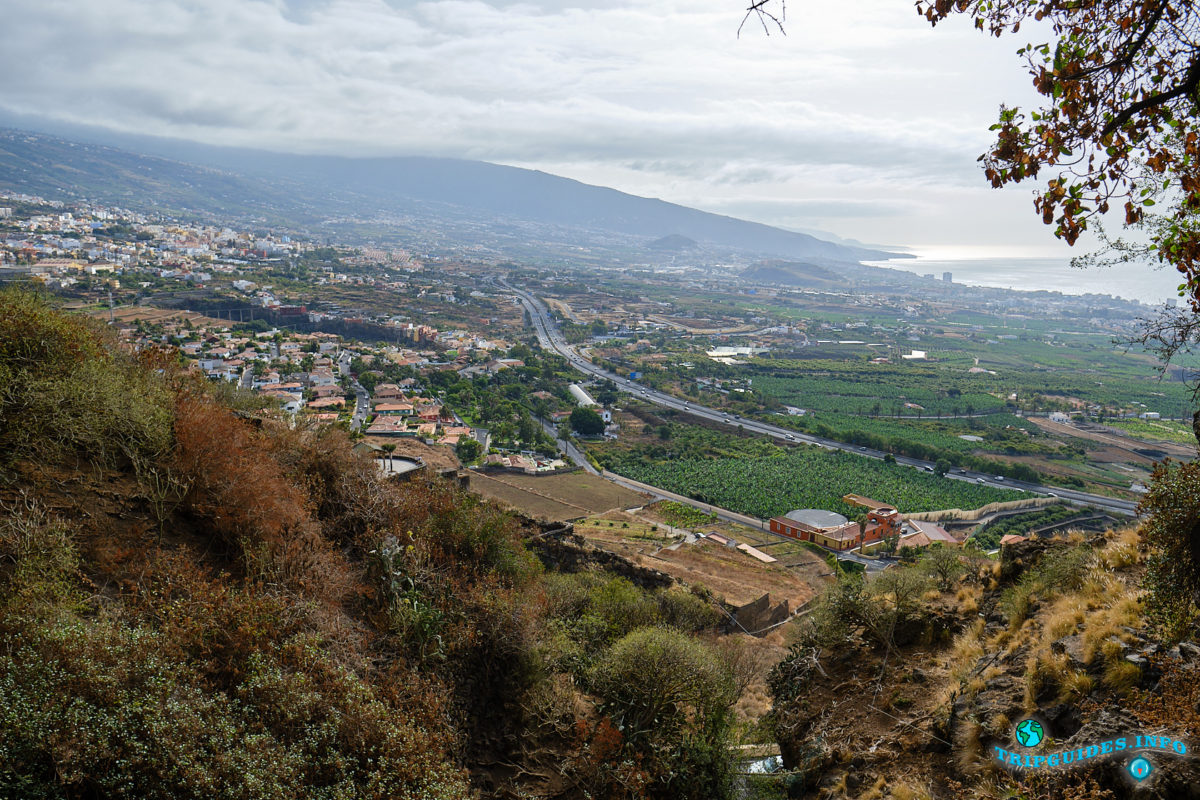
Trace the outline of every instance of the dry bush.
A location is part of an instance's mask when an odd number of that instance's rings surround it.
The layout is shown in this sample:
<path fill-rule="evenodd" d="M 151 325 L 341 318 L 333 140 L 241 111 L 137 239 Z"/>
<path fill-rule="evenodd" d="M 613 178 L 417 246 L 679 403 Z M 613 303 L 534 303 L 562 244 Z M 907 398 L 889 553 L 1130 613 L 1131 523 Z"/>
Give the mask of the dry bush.
<path fill-rule="evenodd" d="M 1134 715 L 1150 729 L 1165 727 L 1189 739 L 1193 739 L 1200 735 L 1200 665 L 1169 658 L 1155 657 L 1152 664 L 1163 673 L 1158 685 L 1154 690 L 1140 690 L 1134 694 L 1129 706 Z"/>
<path fill-rule="evenodd" d="M 264 431 L 275 457 L 292 481 L 305 488 L 315 516 L 320 522 L 326 539 L 341 544 L 352 544 L 363 550 L 373 548 L 380 534 L 400 530 L 403 488 L 380 477 L 372 458 L 354 451 L 349 437 L 340 429 L 327 426 L 313 428 L 275 424 L 265 427 Z"/>
<path fill-rule="evenodd" d="M 175 471 L 189 487 L 182 506 L 205 521 L 214 538 L 241 561 L 247 575 L 282 584 L 316 598 L 338 603 L 355 585 L 339 554 L 321 537 L 319 525 L 310 517 L 308 495 L 287 478 L 264 434 L 210 397 L 201 387 L 184 385 L 177 391 L 175 406 Z"/>

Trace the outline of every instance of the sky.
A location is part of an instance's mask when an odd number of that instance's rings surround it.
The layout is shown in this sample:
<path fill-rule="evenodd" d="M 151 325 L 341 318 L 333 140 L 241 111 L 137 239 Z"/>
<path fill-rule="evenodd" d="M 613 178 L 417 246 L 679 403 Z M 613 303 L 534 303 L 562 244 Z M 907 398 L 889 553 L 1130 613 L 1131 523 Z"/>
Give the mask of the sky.
<path fill-rule="evenodd" d="M 426 155 L 468 158 L 533 168 L 629 192 L 793 229 L 814 229 L 948 259 L 986 255 L 1073 256 L 1032 212 L 1032 184 L 996 192 L 985 184 L 976 158 L 986 149 L 1000 103 L 1027 106 L 1037 100 L 1017 48 L 1047 37 L 1024 29 L 1018 38 L 991 39 L 960 18 L 932 29 L 908 0 L 791 0 L 783 36 L 749 21 L 738 37 L 742 6 L 731 0 L 540 0 L 525 2 L 463 0 L 5 0 L 0 36 L 0 110 L 49 120 L 224 145 L 339 155 Z"/>

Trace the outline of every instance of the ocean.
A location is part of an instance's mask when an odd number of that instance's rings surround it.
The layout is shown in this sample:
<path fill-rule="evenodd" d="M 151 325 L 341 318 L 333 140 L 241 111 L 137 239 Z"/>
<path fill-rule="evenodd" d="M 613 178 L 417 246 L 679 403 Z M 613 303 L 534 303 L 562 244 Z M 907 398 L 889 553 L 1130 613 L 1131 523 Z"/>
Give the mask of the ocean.
<path fill-rule="evenodd" d="M 918 257 L 911 259 L 864 262 L 871 265 L 903 270 L 919 274 L 932 274 L 940 280 L 944 272 L 951 272 L 954 283 L 1021 290 L 1046 290 L 1075 295 L 1092 293 L 1110 295 L 1154 305 L 1179 297 L 1176 287 L 1182 282 L 1178 272 L 1165 268 L 1161 269 L 1140 265 L 1126 265 L 1117 267 L 1080 269 L 1071 267 L 1068 259 L 1028 257 L 988 257 L 953 259 Z"/>

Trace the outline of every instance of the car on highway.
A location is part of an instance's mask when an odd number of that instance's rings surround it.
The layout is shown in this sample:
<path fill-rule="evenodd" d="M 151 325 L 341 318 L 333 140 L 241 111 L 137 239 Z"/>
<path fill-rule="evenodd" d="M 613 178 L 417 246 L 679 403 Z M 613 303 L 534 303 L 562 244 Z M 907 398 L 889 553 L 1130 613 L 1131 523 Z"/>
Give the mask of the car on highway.
<path fill-rule="evenodd" d="M 977 483 L 981 484 L 985 483 L 985 479 L 981 477 L 976 479 Z"/>
<path fill-rule="evenodd" d="M 867 449 L 868 448 L 864 446 L 860 446 L 857 448 L 861 451 L 866 451 Z"/>
<path fill-rule="evenodd" d="M 1005 480 L 1004 476 L 1002 476 L 997 475 L 994 479 L 998 481 L 1003 481 Z"/>
<path fill-rule="evenodd" d="M 795 436 L 791 434 L 786 434 L 785 437 L 786 439 L 791 441 L 795 441 Z"/>

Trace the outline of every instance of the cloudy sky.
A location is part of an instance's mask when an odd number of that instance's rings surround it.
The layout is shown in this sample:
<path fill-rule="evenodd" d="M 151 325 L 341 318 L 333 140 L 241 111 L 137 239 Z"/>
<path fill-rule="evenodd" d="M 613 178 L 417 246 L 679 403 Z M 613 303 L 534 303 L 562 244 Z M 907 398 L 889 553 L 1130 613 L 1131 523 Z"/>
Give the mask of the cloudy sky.
<path fill-rule="evenodd" d="M 1031 186 L 998 193 L 985 187 L 975 159 L 985 149 L 1000 101 L 1026 105 L 1035 98 L 1016 49 L 1038 33 L 998 41 L 973 31 L 965 19 L 934 30 L 915 13 L 911 0 L 791 0 L 784 37 L 749 23 L 737 38 L 741 12 L 737 0 L 535 0 L 524 2 L 461 0 L 5 0 L 0 36 L 0 111 L 218 144 L 337 154 L 417 154 L 472 158 L 534 168 L 639 194 L 792 228 L 820 229 L 866 241 L 908 246 L 940 256 L 977 252 L 1059 255 L 1066 251 L 1031 212 Z"/>

